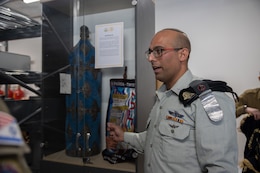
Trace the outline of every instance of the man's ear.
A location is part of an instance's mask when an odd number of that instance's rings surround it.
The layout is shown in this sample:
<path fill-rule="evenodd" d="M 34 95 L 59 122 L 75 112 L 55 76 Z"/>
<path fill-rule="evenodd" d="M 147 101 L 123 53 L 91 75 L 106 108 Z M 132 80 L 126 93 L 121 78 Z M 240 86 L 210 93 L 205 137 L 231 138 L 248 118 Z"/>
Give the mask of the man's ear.
<path fill-rule="evenodd" d="M 182 49 L 178 51 L 179 55 L 180 62 L 181 61 L 187 61 L 189 57 L 189 50 L 186 48 L 182 48 Z"/>

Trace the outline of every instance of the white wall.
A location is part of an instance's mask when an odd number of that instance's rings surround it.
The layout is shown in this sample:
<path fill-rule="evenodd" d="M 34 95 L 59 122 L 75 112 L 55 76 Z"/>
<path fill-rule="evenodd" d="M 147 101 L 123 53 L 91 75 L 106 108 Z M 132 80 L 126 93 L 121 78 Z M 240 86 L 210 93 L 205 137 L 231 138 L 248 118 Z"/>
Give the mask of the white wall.
<path fill-rule="evenodd" d="M 225 81 L 239 94 L 249 88 L 259 87 L 258 75 L 260 75 L 260 19 L 260 0 L 205 0 L 156 0 L 155 5 L 156 31 L 166 28 L 171 27 L 180 29 L 187 33 L 191 41 L 192 49 L 189 66 L 193 73 L 194 74 L 206 78 L 216 80 L 216 79 Z M 244 134 L 238 133 L 239 155 L 239 160 L 243 159 L 243 151 L 245 140 Z M 237 121 L 239 127 L 240 120 L 239 118 Z"/>
<path fill-rule="evenodd" d="M 37 37 L 35 38 L 21 39 L 8 41 L 8 52 L 13 53 L 21 54 L 30 56 L 31 60 L 31 71 L 35 71 L 40 72 L 42 71 L 42 41 L 41 37 Z"/>
<path fill-rule="evenodd" d="M 34 38 L 30 38 L 13 40 L 7 41 L 7 52 L 25 55 L 30 56 L 31 60 L 31 71 L 42 72 L 42 38 L 40 37 L 36 37 Z M 35 17 L 33 19 L 41 24 L 42 24 L 42 20 L 41 17 Z M 5 43 L 4 45 L 0 43 L 0 51 L 5 51 L 6 47 Z"/>
<path fill-rule="evenodd" d="M 250 88 L 259 87 L 258 76 L 260 72 L 260 19 L 260 0 L 205 0 L 156 0 L 155 3 L 156 31 L 168 27 L 173 27 L 178 28 L 187 33 L 190 38 L 192 46 L 192 49 L 189 66 L 192 71 L 196 75 L 211 79 L 218 79 L 226 81 L 240 95 L 245 89 Z"/>
<path fill-rule="evenodd" d="M 31 63 L 30 67 L 30 71 L 38 72 L 42 72 L 42 39 L 41 37 L 37 37 L 35 38 L 29 38 L 25 39 L 11 40 L 7 42 L 8 50 L 8 52 L 17 54 L 26 55 L 30 57 Z M 35 96 L 37 95 L 27 89 L 21 88 L 24 90 L 25 94 L 25 98 L 27 98 L 27 99 L 31 96 Z M 31 88 L 38 89 L 34 84 L 29 84 Z M 13 85 L 12 83 L 11 88 L 14 89 L 19 85 L 14 84 Z"/>

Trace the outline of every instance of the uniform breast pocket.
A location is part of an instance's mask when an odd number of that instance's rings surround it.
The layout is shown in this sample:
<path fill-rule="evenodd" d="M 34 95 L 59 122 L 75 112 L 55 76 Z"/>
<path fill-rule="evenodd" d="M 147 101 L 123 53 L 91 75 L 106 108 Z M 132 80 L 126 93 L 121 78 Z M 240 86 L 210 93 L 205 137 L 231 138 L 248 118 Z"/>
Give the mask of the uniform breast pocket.
<path fill-rule="evenodd" d="M 192 145 L 194 145 L 194 141 L 189 137 L 191 129 L 190 126 L 183 124 L 174 122 L 170 120 L 162 120 L 160 123 L 159 128 L 159 132 L 161 136 L 162 144 L 162 149 L 163 153 L 162 154 L 164 159 L 170 163 L 185 163 L 192 152 L 195 156 L 194 151 L 195 147 Z"/>
<path fill-rule="evenodd" d="M 162 120 L 159 125 L 159 131 L 161 135 L 167 138 L 167 137 L 172 138 L 176 140 L 184 140 L 189 136 L 190 130 L 190 126 L 180 123 L 176 123 L 170 120 Z"/>

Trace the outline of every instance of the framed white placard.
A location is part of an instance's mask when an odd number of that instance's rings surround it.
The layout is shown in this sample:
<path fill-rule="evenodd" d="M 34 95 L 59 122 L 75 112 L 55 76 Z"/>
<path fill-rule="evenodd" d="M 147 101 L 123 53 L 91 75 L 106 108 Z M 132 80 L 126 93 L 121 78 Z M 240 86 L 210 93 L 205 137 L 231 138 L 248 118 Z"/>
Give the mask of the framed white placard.
<path fill-rule="evenodd" d="M 124 44 L 124 38 L 123 40 L 124 35 L 123 30 L 124 32 L 124 23 L 122 22 L 117 22 L 119 23 L 115 23 L 96 25 L 95 28 L 95 68 L 102 68 L 119 67 L 123 67 L 124 63 L 124 54 L 123 50 Z"/>
<path fill-rule="evenodd" d="M 71 75 L 69 74 L 64 73 L 60 73 L 60 93 L 63 94 L 71 94 Z"/>

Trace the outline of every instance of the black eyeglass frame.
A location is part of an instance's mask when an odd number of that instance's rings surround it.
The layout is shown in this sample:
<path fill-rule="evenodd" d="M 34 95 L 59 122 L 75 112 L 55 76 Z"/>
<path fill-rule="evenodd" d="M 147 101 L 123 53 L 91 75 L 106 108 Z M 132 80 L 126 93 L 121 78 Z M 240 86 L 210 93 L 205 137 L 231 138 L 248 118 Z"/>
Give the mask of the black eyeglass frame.
<path fill-rule="evenodd" d="M 155 49 L 151 49 L 149 48 L 145 53 L 147 60 L 150 56 L 152 52 L 154 54 L 152 55 L 156 58 L 159 58 L 166 53 L 168 53 L 164 51 L 171 50 L 178 51 L 184 48 L 168 48 L 158 47 L 153 48 Z"/>

